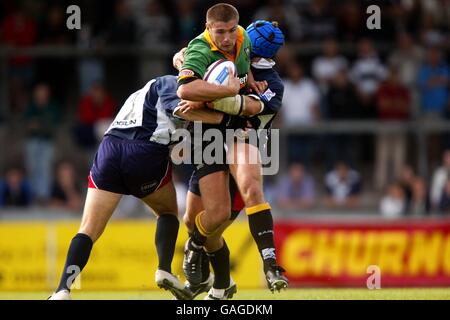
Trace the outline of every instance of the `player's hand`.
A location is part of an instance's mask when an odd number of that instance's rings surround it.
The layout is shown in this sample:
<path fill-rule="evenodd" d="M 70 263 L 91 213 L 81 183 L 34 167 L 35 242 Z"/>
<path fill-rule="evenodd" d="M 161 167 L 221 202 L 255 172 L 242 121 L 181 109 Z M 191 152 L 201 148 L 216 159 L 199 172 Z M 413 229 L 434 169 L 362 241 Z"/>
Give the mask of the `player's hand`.
<path fill-rule="evenodd" d="M 233 96 L 239 93 L 240 89 L 240 81 L 238 77 L 233 77 L 233 72 L 230 66 L 228 69 L 230 77 L 229 78 L 227 86 L 229 88 L 230 92 L 230 96 Z"/>
<path fill-rule="evenodd" d="M 250 69 L 250 72 L 249 70 L 248 75 L 247 86 L 250 91 L 259 95 L 260 95 L 267 89 L 268 85 L 266 81 L 255 81 L 253 74 Z"/>
<path fill-rule="evenodd" d="M 178 103 L 179 111 L 182 113 L 187 113 L 188 111 L 202 108 L 206 107 L 204 102 L 199 102 L 186 100 L 182 100 Z"/>
<path fill-rule="evenodd" d="M 258 81 L 248 82 L 248 86 L 251 92 L 253 92 L 259 95 L 260 95 L 265 92 L 268 86 L 268 85 L 267 81 L 263 80 L 265 81 Z"/>
<path fill-rule="evenodd" d="M 184 55 L 187 49 L 187 47 L 184 47 L 173 56 L 173 66 L 179 71 L 180 71 L 185 59 L 184 60 Z"/>

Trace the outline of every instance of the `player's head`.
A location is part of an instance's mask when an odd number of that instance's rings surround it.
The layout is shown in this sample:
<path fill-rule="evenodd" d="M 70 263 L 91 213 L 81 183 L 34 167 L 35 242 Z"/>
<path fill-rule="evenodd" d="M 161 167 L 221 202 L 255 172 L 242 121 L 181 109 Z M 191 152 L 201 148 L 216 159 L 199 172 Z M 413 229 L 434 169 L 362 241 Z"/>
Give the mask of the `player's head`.
<path fill-rule="evenodd" d="M 277 22 L 271 22 L 264 20 L 257 20 L 248 26 L 246 30 L 251 40 L 252 44 L 252 49 L 251 56 L 254 57 L 273 58 L 284 43 L 284 37 L 283 33 L 279 28 Z"/>
<path fill-rule="evenodd" d="M 220 50 L 227 52 L 232 52 L 235 47 L 237 39 L 239 18 L 239 14 L 236 8 L 230 4 L 222 3 L 218 3 L 208 9 L 206 16 L 206 27 L 213 42 Z"/>

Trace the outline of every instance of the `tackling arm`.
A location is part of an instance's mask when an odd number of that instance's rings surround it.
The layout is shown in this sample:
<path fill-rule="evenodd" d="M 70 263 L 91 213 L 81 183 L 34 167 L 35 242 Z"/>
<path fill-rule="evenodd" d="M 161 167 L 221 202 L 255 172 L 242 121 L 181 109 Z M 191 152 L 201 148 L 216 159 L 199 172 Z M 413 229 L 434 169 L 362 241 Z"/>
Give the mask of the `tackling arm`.
<path fill-rule="evenodd" d="M 233 115 L 246 116 L 251 116 L 256 115 L 262 112 L 264 108 L 264 104 L 258 96 L 254 95 L 236 95 L 232 97 L 221 98 L 210 103 L 208 103 L 208 107 L 229 114 Z"/>

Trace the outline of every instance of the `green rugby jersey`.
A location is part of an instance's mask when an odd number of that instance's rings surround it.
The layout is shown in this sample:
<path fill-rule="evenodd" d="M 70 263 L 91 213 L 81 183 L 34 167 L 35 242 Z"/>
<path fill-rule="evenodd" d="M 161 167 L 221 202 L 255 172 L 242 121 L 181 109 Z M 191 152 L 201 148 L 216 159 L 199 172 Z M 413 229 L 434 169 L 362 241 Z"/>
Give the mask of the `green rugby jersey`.
<path fill-rule="evenodd" d="M 245 29 L 238 25 L 238 34 L 236 44 L 236 55 L 233 57 L 232 55 L 221 50 L 214 44 L 207 30 L 192 40 L 189 44 L 185 54 L 185 60 L 178 77 L 178 81 L 179 85 L 190 81 L 195 78 L 203 79 L 205 73 L 207 69 L 212 63 L 221 59 L 226 59 L 234 62 L 238 71 L 238 76 L 241 82 L 241 89 L 246 86 L 248 77 L 247 75 L 250 68 L 250 60 L 251 42 Z"/>

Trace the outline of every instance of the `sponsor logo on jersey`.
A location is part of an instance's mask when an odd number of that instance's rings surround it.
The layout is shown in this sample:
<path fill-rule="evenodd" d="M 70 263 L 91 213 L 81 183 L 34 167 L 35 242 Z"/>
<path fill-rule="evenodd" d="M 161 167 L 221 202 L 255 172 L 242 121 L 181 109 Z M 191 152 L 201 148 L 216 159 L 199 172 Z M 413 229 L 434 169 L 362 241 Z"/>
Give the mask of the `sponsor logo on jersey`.
<path fill-rule="evenodd" d="M 272 92 L 269 87 L 262 95 L 262 99 L 263 97 L 266 101 L 270 101 L 276 94 L 277 93 Z"/>

